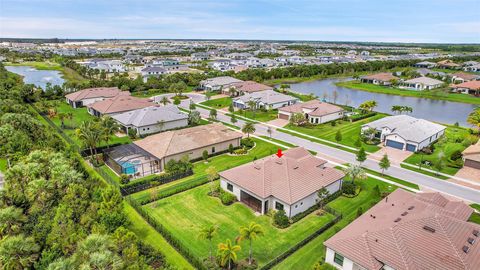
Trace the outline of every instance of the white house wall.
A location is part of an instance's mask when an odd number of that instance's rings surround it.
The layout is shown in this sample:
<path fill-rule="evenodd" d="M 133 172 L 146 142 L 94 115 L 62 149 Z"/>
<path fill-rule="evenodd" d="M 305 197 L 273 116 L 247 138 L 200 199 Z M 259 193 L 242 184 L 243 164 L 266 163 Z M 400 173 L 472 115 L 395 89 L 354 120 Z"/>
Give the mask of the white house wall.
<path fill-rule="evenodd" d="M 149 125 L 140 127 L 136 127 L 138 136 L 139 135 L 144 135 L 161 132 L 162 131 L 184 127 L 188 125 L 188 119 L 179 119 L 179 120 L 164 122 L 163 126 L 161 129 L 158 124 Z"/>
<path fill-rule="evenodd" d="M 316 204 L 318 201 L 318 195 L 316 190 L 315 192 L 311 194 L 303 199 L 292 204 L 291 207 L 290 214 L 292 214 L 288 217 L 292 217 L 307 210 L 309 208 Z M 329 194 L 332 194 L 339 190 L 340 190 L 342 181 L 343 180 L 339 180 L 335 182 L 326 187 L 326 188 L 329 192 Z"/>

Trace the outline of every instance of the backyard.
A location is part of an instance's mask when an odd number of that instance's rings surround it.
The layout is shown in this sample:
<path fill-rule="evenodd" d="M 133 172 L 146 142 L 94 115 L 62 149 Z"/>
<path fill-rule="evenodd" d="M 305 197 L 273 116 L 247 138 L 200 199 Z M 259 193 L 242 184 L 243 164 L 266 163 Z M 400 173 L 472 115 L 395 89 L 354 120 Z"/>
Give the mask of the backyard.
<path fill-rule="evenodd" d="M 185 245 L 189 248 L 194 255 L 200 258 L 207 258 L 209 249 L 209 242 L 198 240 L 199 231 L 205 226 L 218 225 L 218 234 L 213 240 L 215 246 L 227 239 L 234 240 L 239 234 L 239 228 L 253 222 L 261 225 L 265 234 L 253 243 L 254 256 L 260 265 L 265 264 L 305 237 L 311 234 L 334 218 L 334 216 L 327 213 L 318 217 L 314 212 L 286 229 L 278 229 L 271 224 L 271 218 L 267 216 L 256 216 L 252 210 L 243 204 L 238 202 L 226 207 L 215 197 L 208 196 L 209 184 L 207 184 L 152 203 L 144 206 L 150 214 Z M 242 249 L 238 254 L 240 260 L 248 257 L 248 242 L 241 242 Z"/>
<path fill-rule="evenodd" d="M 445 162 L 445 166 L 440 171 L 445 174 L 454 175 L 460 168 L 462 164 L 460 160 L 456 162 L 451 160 L 451 155 L 455 152 L 459 151 L 461 152 L 468 146 L 466 141 L 474 141 L 476 138 L 469 133 L 468 129 L 460 127 L 448 126 L 445 132 L 445 137 L 434 144 L 434 152 L 429 155 L 420 153 L 414 153 L 403 162 L 419 166 L 418 165 L 423 161 L 429 161 L 432 165 L 430 166 L 425 164 L 421 167 L 436 170 L 433 165 L 437 163 L 442 157 Z"/>
<path fill-rule="evenodd" d="M 222 97 L 224 98 L 211 99 L 207 101 L 201 102 L 200 104 L 211 107 L 217 109 L 225 108 L 231 105 L 232 103 L 232 99 L 229 97 Z"/>
<path fill-rule="evenodd" d="M 342 140 L 337 143 L 339 143 L 351 147 L 360 148 L 355 146 L 355 142 L 359 139 L 361 126 L 364 124 L 377 120 L 386 116 L 387 115 L 379 113 L 371 117 L 354 122 L 345 121 L 341 120 L 337 120 L 335 126 L 332 126 L 331 123 L 328 123 L 316 125 L 303 126 L 297 126 L 292 124 L 288 124 L 285 128 L 312 136 L 331 141 L 336 142 L 335 138 L 338 131 L 340 131 L 342 136 Z M 374 152 L 380 149 L 377 145 L 369 145 L 361 142 L 362 145 L 367 152 Z"/>

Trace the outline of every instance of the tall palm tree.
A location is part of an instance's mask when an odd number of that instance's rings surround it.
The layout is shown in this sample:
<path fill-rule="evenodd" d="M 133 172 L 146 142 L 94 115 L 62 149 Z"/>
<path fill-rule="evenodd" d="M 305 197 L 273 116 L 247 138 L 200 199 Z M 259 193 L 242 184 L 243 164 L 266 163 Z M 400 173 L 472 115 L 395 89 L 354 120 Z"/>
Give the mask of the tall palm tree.
<path fill-rule="evenodd" d="M 164 105 L 164 106 L 168 104 L 169 102 L 170 104 L 170 101 L 167 96 L 163 96 L 160 101 L 160 103 Z"/>
<path fill-rule="evenodd" d="M 352 183 L 354 183 L 355 179 L 365 179 L 367 178 L 367 174 L 366 173 L 360 165 L 352 164 L 348 164 L 346 168 L 343 169 L 344 173 L 352 179 Z"/>
<path fill-rule="evenodd" d="M 163 120 L 159 120 L 161 121 L 157 121 L 157 126 L 161 132 L 162 130 L 163 132 L 163 128 L 165 127 L 165 121 Z"/>
<path fill-rule="evenodd" d="M 248 139 L 250 134 L 250 133 L 254 133 L 256 129 L 255 128 L 253 123 L 251 122 L 246 122 L 242 129 L 242 132 L 247 134 Z"/>
<path fill-rule="evenodd" d="M 212 259 L 213 257 L 213 249 L 212 242 L 213 238 L 217 235 L 218 230 L 218 226 L 216 225 L 210 225 L 212 226 L 207 226 L 201 229 L 200 234 L 199 232 L 198 238 L 201 239 L 208 240 L 209 242 L 209 258 Z"/>
<path fill-rule="evenodd" d="M 253 114 L 253 118 L 255 118 L 255 114 L 257 107 L 257 103 L 253 100 L 249 100 L 247 103 L 248 107 L 249 107 Z"/>
<path fill-rule="evenodd" d="M 241 250 L 241 247 L 238 245 L 233 245 L 230 239 L 227 239 L 225 243 L 220 243 L 218 246 L 218 253 L 220 256 L 220 262 L 221 266 L 226 266 L 227 264 L 227 270 L 231 270 L 232 264 L 232 263 L 236 262 L 237 258 L 237 252 Z"/>
<path fill-rule="evenodd" d="M 262 227 L 258 224 L 254 222 L 251 222 L 248 226 L 244 226 L 240 227 L 240 234 L 237 239 L 238 239 L 238 241 L 248 240 L 249 242 L 249 264 L 252 264 L 252 254 L 253 256 L 252 247 L 252 241 L 258 238 L 259 237 L 264 235 L 264 232 Z"/>
<path fill-rule="evenodd" d="M 119 126 L 118 124 L 112 117 L 108 116 L 102 116 L 99 123 L 102 131 L 101 138 L 102 136 L 103 140 L 107 143 L 107 147 L 108 147 L 111 136 L 113 136 L 119 130 Z"/>
<path fill-rule="evenodd" d="M 96 125 L 91 121 L 83 121 L 75 131 L 77 138 L 81 140 L 82 141 L 84 145 L 88 147 L 92 156 L 97 154 L 96 148 L 102 136 L 102 133 L 98 126 Z"/>
<path fill-rule="evenodd" d="M 480 108 L 476 108 L 472 113 L 470 113 L 467 119 L 467 122 L 473 126 L 480 130 Z M 480 136 L 480 133 L 479 134 Z"/>

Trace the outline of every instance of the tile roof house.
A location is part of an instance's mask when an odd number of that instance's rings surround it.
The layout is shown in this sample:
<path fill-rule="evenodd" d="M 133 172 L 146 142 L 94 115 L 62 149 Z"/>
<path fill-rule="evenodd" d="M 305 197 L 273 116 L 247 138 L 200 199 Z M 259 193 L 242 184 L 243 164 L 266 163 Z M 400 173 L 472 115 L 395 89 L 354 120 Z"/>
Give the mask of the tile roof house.
<path fill-rule="evenodd" d="M 374 84 L 379 85 L 385 85 L 383 86 L 391 85 L 393 80 L 399 80 L 399 78 L 395 76 L 390 73 L 376 73 L 378 74 L 374 74 L 366 76 L 360 78 L 361 82 Z"/>
<path fill-rule="evenodd" d="M 451 76 L 453 82 L 465 82 L 469 81 L 480 80 L 480 75 L 471 74 L 463 72 L 457 72 L 450 75 L 448 76 Z"/>
<path fill-rule="evenodd" d="M 344 173 L 339 170 L 324 166 L 327 162 L 312 155 L 303 147 L 288 149 L 281 158 L 276 155 L 272 155 L 241 166 L 230 169 L 219 173 L 221 181 L 221 187 L 225 190 L 235 195 L 238 200 L 246 204 L 258 212 L 265 214 L 270 209 L 285 210 L 287 217 L 292 217 L 306 210 L 318 202 L 318 198 L 317 191 L 324 187 L 332 194 L 341 188 Z"/>
<path fill-rule="evenodd" d="M 413 193 L 398 189 L 392 193 L 324 243 L 326 250 L 326 262 L 333 265 L 338 269 L 350 270 L 357 269 L 394 269 L 398 270 L 417 269 L 480 269 L 480 225 L 472 223 L 467 221 L 474 210 L 463 202 L 453 201 L 438 193 Z"/>
<path fill-rule="evenodd" d="M 417 78 L 416 78 L 404 81 L 401 84 L 403 85 L 399 88 L 404 88 L 414 90 L 421 90 L 419 91 L 425 90 L 429 90 L 441 87 L 444 83 L 444 82 L 439 80 L 427 77 L 419 77 Z"/>
<path fill-rule="evenodd" d="M 123 128 L 127 135 L 129 129 L 135 129 L 137 135 L 141 136 L 153 133 L 157 133 L 162 131 L 180 128 L 188 126 L 188 116 L 180 111 L 177 106 L 173 105 L 159 106 L 161 105 L 153 105 L 153 106 L 116 114 L 112 116 Z"/>
<path fill-rule="evenodd" d="M 66 102 L 74 108 L 78 108 L 84 106 L 109 98 L 115 97 L 119 95 L 129 96 L 131 92 L 127 91 L 122 91 L 116 87 L 101 87 L 97 88 L 89 88 L 70 93 L 65 96 Z"/>
<path fill-rule="evenodd" d="M 234 107 L 241 109 L 248 109 L 250 106 L 248 101 L 254 101 L 257 108 L 272 109 L 276 109 L 294 104 L 299 100 L 294 97 L 277 92 L 273 90 L 265 90 L 263 91 L 255 92 L 243 95 L 232 100 Z"/>
<path fill-rule="evenodd" d="M 120 113 L 134 110 L 148 107 L 154 105 L 152 101 L 148 99 L 146 99 L 130 96 L 119 95 L 112 98 L 110 98 L 87 105 L 88 111 L 91 114 L 95 116 L 109 115 L 111 116 Z"/>
<path fill-rule="evenodd" d="M 444 77 L 447 74 L 444 72 L 434 71 L 427 68 L 420 68 L 416 70 L 416 74 L 417 73 L 422 76 L 426 76 L 428 75 Z"/>
<path fill-rule="evenodd" d="M 423 62 L 419 62 L 413 65 L 414 67 L 423 68 L 433 68 L 437 66 L 437 64 L 432 62 L 426 61 L 421 61 Z"/>
<path fill-rule="evenodd" d="M 241 80 L 228 76 L 220 76 L 222 77 L 217 77 L 204 80 L 203 79 L 200 83 L 200 88 L 206 91 L 220 91 L 224 88 L 228 88 L 231 84 L 235 83 L 242 82 Z"/>
<path fill-rule="evenodd" d="M 145 82 L 148 78 L 149 77 L 158 77 L 161 75 L 166 74 L 169 72 L 164 67 L 160 66 L 150 66 L 143 68 L 141 71 L 142 76 Z"/>
<path fill-rule="evenodd" d="M 456 63 L 451 60 L 445 60 L 437 62 L 437 64 L 439 68 L 448 69 L 457 69 L 461 67 L 462 66 Z"/>
<path fill-rule="evenodd" d="M 480 95 L 480 81 L 469 81 L 455 85 L 451 85 L 453 91 L 455 92 L 467 94 L 472 94 L 477 96 Z"/>
<path fill-rule="evenodd" d="M 406 115 L 398 115 L 394 116 L 390 116 L 362 125 L 361 131 L 362 133 L 369 129 L 376 129 L 376 134 L 375 135 L 386 146 L 402 150 L 414 152 L 418 151 L 428 146 L 438 140 L 444 134 L 446 127 L 423 119 L 419 119 Z"/>
<path fill-rule="evenodd" d="M 230 144 L 234 147 L 240 146 L 241 133 L 232 130 L 220 123 L 213 123 L 215 124 L 202 125 L 194 127 L 177 130 L 166 131 L 161 133 L 152 135 L 140 140 L 135 141 L 134 144 L 148 152 L 161 161 L 161 168 L 164 168 L 166 163 L 171 159 L 178 160 L 187 154 L 190 159 L 194 159 L 201 158 L 204 150 L 210 154 L 208 155 L 228 150 Z"/>
<path fill-rule="evenodd" d="M 278 109 L 278 118 L 282 119 L 289 120 L 292 115 L 298 113 L 304 114 L 307 121 L 313 124 L 319 124 L 324 123 L 338 119 L 343 118 L 344 114 L 344 109 L 338 106 L 315 99 L 313 100 L 288 106 L 284 107 Z"/>
<path fill-rule="evenodd" d="M 222 89 L 223 94 L 231 95 L 230 90 L 232 87 L 235 91 L 234 95 L 232 96 L 237 96 L 249 93 L 257 92 L 267 90 L 273 90 L 273 87 L 255 82 L 256 81 L 243 81 L 239 82 L 233 83 L 226 87 Z"/>
<path fill-rule="evenodd" d="M 480 141 L 477 142 L 477 143 L 466 148 L 462 153 L 463 158 L 464 162 L 464 166 L 472 168 L 479 169 L 480 171 Z"/>

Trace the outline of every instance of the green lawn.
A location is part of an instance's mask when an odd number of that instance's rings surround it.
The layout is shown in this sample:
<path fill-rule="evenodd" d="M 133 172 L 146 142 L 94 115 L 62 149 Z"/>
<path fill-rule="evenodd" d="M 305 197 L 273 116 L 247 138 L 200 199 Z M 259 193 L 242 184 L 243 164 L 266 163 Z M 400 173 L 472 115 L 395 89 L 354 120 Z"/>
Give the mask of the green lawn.
<path fill-rule="evenodd" d="M 387 175 L 383 175 L 379 172 L 372 170 L 371 170 L 367 168 L 363 168 L 366 172 L 376 176 L 384 178 L 391 181 L 395 182 L 404 186 L 409 187 L 414 189 L 419 190 L 419 186 L 416 184 L 400 179 Z M 386 174 L 388 171 L 387 169 Z M 379 170 L 381 170 L 380 168 Z"/>
<path fill-rule="evenodd" d="M 356 219 L 357 210 L 360 206 L 365 211 L 370 208 L 381 199 L 372 191 L 375 186 L 378 185 L 381 191 L 393 191 L 396 187 L 372 178 L 369 178 L 365 180 L 356 182 L 362 186 L 362 190 L 359 195 L 353 198 L 349 198 L 341 196 L 328 204 L 332 208 L 342 213 L 343 217 L 338 223 L 310 242 L 273 268 L 276 269 L 283 269 L 287 270 L 292 269 L 312 269 L 313 265 L 325 256 L 325 247 L 323 246 L 323 242 L 331 237 L 339 230 L 343 228 Z"/>
<path fill-rule="evenodd" d="M 149 198 L 153 192 L 157 192 L 173 186 L 196 180 L 200 178 L 206 177 L 205 170 L 211 166 L 215 167 L 217 171 L 222 171 L 253 161 L 256 156 L 257 159 L 276 153 L 279 147 L 264 141 L 253 138 L 256 144 L 254 148 L 249 151 L 247 155 L 233 156 L 225 154 L 210 158 L 208 163 L 201 161 L 194 163 L 193 172 L 194 170 L 194 175 L 166 184 L 146 190 L 130 195 L 134 200 L 142 201 Z"/>
<path fill-rule="evenodd" d="M 404 96 L 408 96 L 420 98 L 425 98 L 465 103 L 476 104 L 480 105 L 480 98 L 471 95 L 454 93 L 449 93 L 448 89 L 444 91 L 440 90 L 424 91 L 418 91 L 387 87 L 383 86 L 358 82 L 360 81 L 348 81 L 344 82 L 340 82 L 336 83 L 336 85 L 359 90 L 364 91 L 378 93 L 397 95 Z"/>
<path fill-rule="evenodd" d="M 72 119 L 67 119 L 64 121 L 65 127 L 63 130 L 67 136 L 69 136 L 76 144 L 80 146 L 82 145 L 81 141 L 77 138 L 75 134 L 75 130 L 82 122 L 92 120 L 95 118 L 87 112 L 87 108 L 84 107 L 75 109 L 73 108 L 65 102 L 60 102 L 56 108 L 58 113 L 72 113 L 73 115 Z M 128 143 L 132 140 L 127 136 L 122 137 L 118 137 L 114 135 L 108 143 L 110 145 L 120 143 Z M 61 127 L 61 121 L 57 118 L 53 118 L 52 121 L 59 127 Z M 107 142 L 103 142 L 98 146 L 103 146 L 107 145 Z"/>
<path fill-rule="evenodd" d="M 358 139 L 360 135 L 361 125 L 377 120 L 386 116 L 385 114 L 378 113 L 377 115 L 351 123 L 348 121 L 338 120 L 336 125 L 332 127 L 331 123 L 328 123 L 316 125 L 311 125 L 304 127 L 288 124 L 285 128 L 330 141 L 335 142 L 336 133 L 340 130 L 342 135 L 342 139 L 339 143 L 347 146 L 356 148 L 355 143 Z M 377 152 L 380 148 L 375 145 L 369 145 L 362 142 L 362 146 L 364 147 L 367 152 Z"/>
<path fill-rule="evenodd" d="M 470 206 L 478 211 L 480 211 L 480 204 L 473 203 L 475 204 L 471 204 Z"/>
<path fill-rule="evenodd" d="M 165 257 L 166 261 L 177 269 L 194 269 L 185 258 L 174 249 L 168 242 L 137 213 L 134 208 L 127 203 L 124 203 L 124 210 L 130 222 L 129 223 L 128 228 L 133 232 L 144 242 L 152 246 L 157 250 L 161 252 Z"/>
<path fill-rule="evenodd" d="M 265 264 L 286 250 L 293 245 L 314 232 L 334 218 L 330 213 L 318 217 L 314 212 L 286 229 L 278 229 L 271 224 L 271 218 L 266 216 L 256 216 L 252 210 L 241 203 L 235 203 L 229 206 L 224 206 L 218 198 L 208 196 L 209 188 L 207 184 L 152 203 L 144 207 L 180 241 L 189 248 L 191 252 L 200 258 L 207 258 L 209 249 L 209 242 L 204 240 L 198 240 L 197 236 L 203 227 L 214 224 L 219 226 L 218 235 L 213 240 L 214 246 L 228 239 L 235 240 L 239 233 L 239 228 L 253 222 L 260 224 L 264 230 L 264 235 L 253 242 L 254 256 L 260 265 Z M 242 250 L 238 253 L 239 259 L 247 258 L 248 254 L 248 242 L 241 242 Z"/>
<path fill-rule="evenodd" d="M 275 109 L 273 110 L 268 110 L 264 111 L 260 110 L 257 110 L 254 112 L 250 110 L 242 110 L 241 112 L 237 111 L 235 113 L 236 115 L 245 117 L 253 120 L 262 122 L 266 122 L 277 119 L 278 112 L 279 111 Z M 230 112 L 229 114 L 228 112 L 227 116 L 231 116 Z"/>
<path fill-rule="evenodd" d="M 448 126 L 445 132 L 445 136 L 434 144 L 434 152 L 430 155 L 415 153 L 403 161 L 406 163 L 416 165 L 420 164 L 421 160 L 427 160 L 434 164 L 439 161 L 439 157 L 444 156 L 446 166 L 440 172 L 451 175 L 453 175 L 460 169 L 454 167 L 454 163 L 450 160 L 450 156 L 456 151 L 463 151 L 466 147 L 462 144 L 462 140 L 470 136 L 470 135 L 467 129 L 459 127 Z M 421 167 L 427 168 L 433 170 L 437 170 L 431 166 L 424 165 Z"/>
<path fill-rule="evenodd" d="M 232 104 L 232 98 L 228 97 L 222 97 L 224 98 L 212 99 L 199 103 L 216 109 L 226 108 Z"/>
<path fill-rule="evenodd" d="M 478 213 L 473 213 L 470 217 L 468 221 L 475 223 L 480 225 L 480 214 Z"/>

